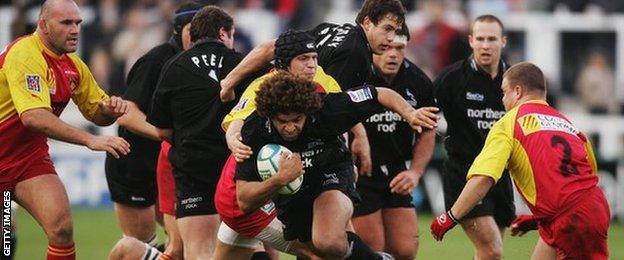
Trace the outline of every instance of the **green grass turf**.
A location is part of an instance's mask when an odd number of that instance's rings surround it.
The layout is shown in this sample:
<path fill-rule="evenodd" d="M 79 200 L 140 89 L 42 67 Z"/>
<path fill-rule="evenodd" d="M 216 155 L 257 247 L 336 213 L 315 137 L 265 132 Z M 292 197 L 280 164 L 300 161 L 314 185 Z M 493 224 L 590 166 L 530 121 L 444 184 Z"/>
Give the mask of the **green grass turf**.
<path fill-rule="evenodd" d="M 109 251 L 121 235 L 112 209 L 73 209 L 74 231 L 77 248 L 78 259 L 106 259 Z M 470 259 L 473 254 L 471 244 L 460 228 L 455 228 L 448 233 L 442 243 L 435 242 L 429 233 L 429 226 L 432 216 L 423 214 L 419 217 L 420 239 L 420 246 L 418 254 L 418 259 L 433 259 L 437 260 L 450 259 Z M 24 211 L 20 210 L 17 217 L 18 229 L 18 244 L 16 260 L 45 259 L 46 241 L 43 232 L 35 221 Z M 512 260 L 517 259 L 529 259 L 537 238 L 536 232 L 532 232 L 520 238 L 507 236 L 504 240 L 504 259 Z M 614 222 L 611 226 L 609 234 L 609 246 L 611 254 L 611 259 L 624 259 L 624 225 Z M 295 259 L 290 256 L 286 256 L 281 259 Z M 164 237 L 161 232 L 160 237 Z"/>

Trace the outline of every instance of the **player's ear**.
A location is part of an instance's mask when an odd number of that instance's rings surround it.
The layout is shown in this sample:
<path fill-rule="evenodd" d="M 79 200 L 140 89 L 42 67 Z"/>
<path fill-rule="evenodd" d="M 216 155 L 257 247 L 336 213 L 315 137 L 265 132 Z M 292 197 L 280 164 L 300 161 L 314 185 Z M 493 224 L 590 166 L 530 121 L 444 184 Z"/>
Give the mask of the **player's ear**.
<path fill-rule="evenodd" d="M 45 19 L 41 18 L 39 19 L 38 20 L 37 25 L 40 29 L 42 33 L 47 34 L 48 32 L 47 25 L 47 21 Z"/>
<path fill-rule="evenodd" d="M 373 24 L 373 23 L 369 16 L 366 16 L 362 21 L 362 26 L 367 32 Z"/>

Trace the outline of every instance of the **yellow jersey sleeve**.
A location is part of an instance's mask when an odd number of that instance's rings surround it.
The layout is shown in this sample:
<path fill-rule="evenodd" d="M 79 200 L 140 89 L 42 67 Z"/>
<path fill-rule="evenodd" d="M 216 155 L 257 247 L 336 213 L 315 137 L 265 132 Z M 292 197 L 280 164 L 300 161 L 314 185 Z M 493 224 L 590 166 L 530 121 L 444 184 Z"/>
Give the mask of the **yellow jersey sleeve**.
<path fill-rule="evenodd" d="M 72 95 L 72 99 L 79 109 L 82 114 L 86 119 L 91 121 L 95 115 L 98 109 L 98 104 L 102 101 L 108 100 L 108 95 L 100 88 L 86 64 L 75 54 L 69 54 L 69 56 L 75 65 L 80 75 L 79 83 L 73 90 Z"/>
<path fill-rule="evenodd" d="M 513 138 L 514 120 L 518 110 L 516 109 L 510 111 L 497 122 L 494 125 L 490 130 L 486 139 L 484 147 L 474 161 L 469 170 L 466 178 L 469 179 L 473 176 L 477 175 L 488 176 L 492 178 L 497 182 L 501 177 L 511 155 L 513 147 Z"/>
<path fill-rule="evenodd" d="M 51 104 L 49 90 L 46 80 L 47 70 L 47 65 L 41 54 L 36 53 L 36 47 L 28 41 L 16 43 L 7 54 L 3 67 L 6 77 L 12 101 L 16 110 L 19 115 L 28 110 L 36 108 L 43 108 L 51 110 Z"/>
<path fill-rule="evenodd" d="M 317 66 L 317 69 L 313 80 L 318 83 L 324 88 L 327 93 L 337 93 L 341 92 L 341 90 L 340 86 L 336 80 L 332 77 L 324 72 L 324 71 L 321 66 Z"/>
<path fill-rule="evenodd" d="M 240 120 L 244 120 L 256 110 L 255 97 L 256 99 L 256 93 L 259 89 L 261 84 L 270 76 L 275 73 L 271 72 L 260 77 L 256 79 L 246 88 L 237 104 L 224 118 L 221 125 L 223 130 L 226 131 L 232 121 L 239 119 Z"/>
<path fill-rule="evenodd" d="M 584 136 L 585 140 L 585 146 L 587 153 L 588 158 L 587 159 L 592 169 L 594 174 L 598 174 L 597 162 L 595 156 L 591 142 L 586 136 Z"/>

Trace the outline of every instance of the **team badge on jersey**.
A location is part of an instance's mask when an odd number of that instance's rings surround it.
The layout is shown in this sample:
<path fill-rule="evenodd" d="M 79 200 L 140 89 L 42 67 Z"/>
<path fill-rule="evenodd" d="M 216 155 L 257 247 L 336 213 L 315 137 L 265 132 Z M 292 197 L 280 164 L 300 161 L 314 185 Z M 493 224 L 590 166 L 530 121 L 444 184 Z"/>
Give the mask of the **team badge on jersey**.
<path fill-rule="evenodd" d="M 358 103 L 364 101 L 369 100 L 373 98 L 371 91 L 369 88 L 360 88 L 362 89 L 352 90 L 346 91 L 350 98 L 353 102 Z"/>
<path fill-rule="evenodd" d="M 40 76 L 35 74 L 26 74 L 26 77 L 27 89 L 31 91 L 37 92 L 41 92 Z"/>

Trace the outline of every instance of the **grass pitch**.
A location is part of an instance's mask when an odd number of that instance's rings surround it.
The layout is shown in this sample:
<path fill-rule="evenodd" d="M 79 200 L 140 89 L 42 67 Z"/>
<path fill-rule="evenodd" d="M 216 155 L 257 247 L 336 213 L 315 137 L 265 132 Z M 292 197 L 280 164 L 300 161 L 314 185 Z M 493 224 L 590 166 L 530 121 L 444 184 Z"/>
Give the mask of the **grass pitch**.
<path fill-rule="evenodd" d="M 74 224 L 74 230 L 78 259 L 107 259 L 108 252 L 121 236 L 113 211 L 110 207 L 101 209 L 72 209 Z M 448 233 L 442 243 L 435 242 L 429 233 L 429 226 L 432 216 L 421 214 L 418 219 L 418 223 L 420 230 L 420 245 L 417 259 L 433 259 L 437 260 L 452 259 L 470 259 L 473 253 L 471 243 L 459 228 L 455 228 Z M 44 259 L 47 243 L 43 232 L 38 225 L 24 210 L 20 209 L 17 218 L 17 226 L 18 242 L 16 260 Z M 508 236 L 504 237 L 504 259 L 511 260 L 529 259 L 534 246 L 537 240 L 537 232 L 532 232 L 520 238 Z M 613 221 L 609 234 L 610 259 L 624 259 L 624 225 Z M 296 259 L 291 256 L 284 255 L 283 259 Z M 162 240 L 164 236 L 162 232 L 159 235 Z"/>

